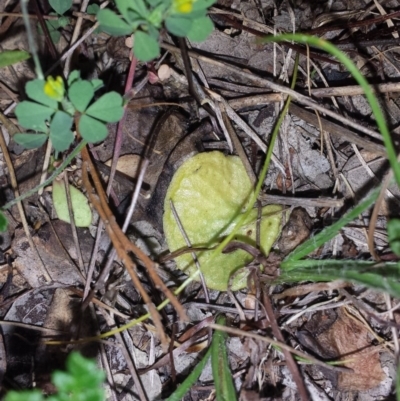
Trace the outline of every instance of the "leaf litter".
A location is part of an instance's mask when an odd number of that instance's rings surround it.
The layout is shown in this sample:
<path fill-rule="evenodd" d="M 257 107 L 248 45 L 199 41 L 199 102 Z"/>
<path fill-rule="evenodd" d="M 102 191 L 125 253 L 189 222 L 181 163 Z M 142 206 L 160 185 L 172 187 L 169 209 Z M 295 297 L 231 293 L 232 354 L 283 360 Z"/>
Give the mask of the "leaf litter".
<path fill-rule="evenodd" d="M 398 346 L 393 335 L 396 326 L 387 325 L 385 312 L 397 303 L 362 287 L 343 283 L 323 287 L 319 284 L 281 285 L 263 288 L 272 278 L 249 268 L 251 278 L 246 291 L 231 293 L 210 291 L 208 304 L 202 286 L 196 281 L 185 288 L 180 299 L 191 324 L 176 320 L 170 307 L 163 316 L 166 331 L 173 344 L 169 358 L 150 322 L 130 329 L 124 334 L 127 352 L 123 352 L 115 339 L 89 354 L 100 355 L 101 367 L 109 372 L 108 399 L 142 399 L 129 370 L 133 360 L 139 370 L 146 369 L 144 386 L 148 399 L 164 399 L 183 380 L 198 361 L 207 346 L 207 332 L 202 325 L 218 312 L 227 313 L 231 325 L 247 331 L 271 335 L 263 310 L 265 304 L 262 295 L 270 294 L 275 315 L 288 343 L 295 345 L 326 362 L 343 360 L 343 366 L 356 372 L 326 367 L 299 365 L 309 393 L 339 399 L 373 400 L 393 394 L 394 364 Z M 342 97 L 335 97 L 340 114 L 370 128 L 375 126 L 363 96 L 353 96 L 345 90 L 354 83 L 339 64 L 310 49 L 310 66 L 307 61 L 305 48 L 257 43 L 256 37 L 275 30 L 302 32 L 310 31 L 333 40 L 345 49 L 366 76 L 381 83 L 395 81 L 399 73 L 396 67 L 395 29 L 386 29 L 386 19 L 371 25 L 367 21 L 382 14 L 375 2 L 345 1 L 275 3 L 265 0 L 255 4 L 248 2 L 218 1 L 211 12 L 216 28 L 207 42 L 191 44 L 193 50 L 206 52 L 210 58 L 241 67 L 229 74 L 223 65 L 192 59 L 193 78 L 223 97 L 266 145 L 277 117 L 280 99 L 267 92 L 270 100 L 251 104 L 247 100 L 255 90 L 269 92 L 263 87 L 257 87 L 242 71 L 277 80 L 286 86 L 292 71 L 295 50 L 302 52 L 297 90 L 306 94 L 309 87 L 340 86 L 344 91 Z M 169 258 L 161 223 L 162 207 L 170 180 L 178 167 L 196 153 L 218 149 L 226 152 L 227 147 L 218 119 L 205 122 L 205 109 L 185 100 L 191 91 L 181 56 L 175 51 L 163 60 L 171 69 L 170 77 L 153 85 L 147 83 L 129 104 L 121 155 L 148 156 L 150 163 L 127 237 L 141 245 L 152 258 L 166 261 L 156 268 L 170 288 L 176 288 L 186 278 Z M 271 166 L 265 184 L 265 203 L 276 203 L 279 194 L 283 206 L 292 204 L 294 198 L 302 200 L 302 208 L 290 209 L 291 215 L 280 238 L 273 248 L 284 254 L 293 249 L 293 240 L 319 230 L 340 216 L 341 209 L 328 206 L 324 202 L 345 198 L 347 202 L 356 202 L 375 181 L 380 182 L 387 169 L 378 139 L 357 133 L 349 127 L 340 128 L 327 137 L 321 136 L 319 122 L 308 122 L 291 111 L 283 124 L 274 153 L 276 160 Z M 23 202 L 32 236 L 40 258 L 31 250 L 25 233 L 19 228 L 20 218 L 16 209 L 11 210 L 9 231 L 0 252 L 13 256 L 12 284 L 6 292 L 7 274 L 1 274 L 8 310 L 3 310 L 2 319 L 60 331 L 71 329 L 75 336 L 83 337 L 106 331 L 111 323 L 102 315 L 86 315 L 84 320 L 72 322 L 80 313 L 65 318 L 64 312 L 78 310 L 79 298 L 64 287 L 83 288 L 93 242 L 88 229 L 78 229 L 80 252 L 76 250 L 67 224 L 62 230 L 49 228 L 60 223 L 51 214 L 52 202 L 46 191 L 41 200 L 35 195 Z M 237 391 L 246 399 L 296 399 L 298 393 L 286 367 L 286 360 L 281 351 L 244 335 L 228 340 L 228 356 Z M 33 370 L 41 387 L 46 389 L 49 371 L 63 363 L 64 349 L 43 345 L 40 335 L 25 327 L 21 334 L 8 327 L 3 332 L 7 361 L 6 377 L 18 385 L 29 388 Z M 111 53 L 111 39 L 102 32 L 89 38 L 77 49 L 76 68 L 85 68 L 96 78 L 108 75 L 110 88 L 119 91 L 125 82 L 129 61 L 125 52 L 121 58 Z M 146 312 L 143 302 L 123 268 L 116 262 L 106 284 L 95 297 L 116 311 L 112 323 L 119 325 Z M 332 256 L 365 259 L 370 257 L 365 232 L 370 221 L 366 213 L 312 255 L 317 258 Z M 44 150 L 22 152 L 12 140 L 8 143 L 21 193 L 34 187 L 40 179 Z M 35 77 L 29 63 L 23 62 L 11 68 L 0 70 L 0 110 L 5 116 L 14 117 L 9 105 L 21 96 L 19 81 Z M 20 18 L 1 16 L 0 35 L 3 50 L 28 49 Z M 393 185 L 382 209 L 375 236 L 375 247 L 381 256 L 392 257 L 385 234 L 386 218 L 396 213 L 398 190 Z M 125 215 L 133 181 L 117 174 L 112 182 L 113 211 L 118 220 Z M 254 173 L 258 173 L 263 159 L 259 149 L 235 120 L 233 126 Z M 211 371 L 206 368 L 197 385 L 193 386 L 187 399 L 204 400 L 212 396 L 214 387 Z M 109 138 L 92 149 L 99 166 L 112 157 L 117 128 L 111 123 Z M 397 95 L 393 92 L 381 97 L 394 133 L 397 128 L 399 109 Z M 93 264 L 103 265 L 111 243 L 103 234 Z M 140 78 L 157 72 L 157 65 L 138 64 L 136 73 L 138 86 Z M 330 327 L 322 331 L 325 309 L 337 314 Z M 163 102 L 179 103 L 183 110 L 176 109 L 163 119 L 168 106 L 151 106 Z M 184 334 L 190 332 L 191 325 L 198 328 L 199 336 L 190 346 Z M 359 154 L 350 143 L 344 128 L 358 135 Z M 384 13 L 393 13 L 400 4 L 395 0 L 382 3 Z M 77 158 L 78 171 L 69 173 L 70 181 L 79 187 L 81 161 Z M 139 269 L 140 278 L 147 290 L 157 293 L 148 277 Z M 6 181 L 1 180 L 2 195 L 7 202 L 13 196 Z M 69 48 L 67 28 L 58 46 L 60 53 Z M 300 339 L 300 332 L 308 332 L 315 341 L 306 347 Z M 18 12 L 17 4 L 2 1 L 0 10 Z M 44 60 L 47 51 L 43 35 L 37 38 Z M 50 286 L 41 274 L 43 263 L 53 282 Z M 78 270 L 79 252 L 83 256 L 85 271 Z M 278 294 L 291 289 L 298 291 L 279 299 Z M 350 302 L 358 312 L 357 318 L 347 309 Z M 332 107 L 329 98 L 318 99 L 326 107 Z M 398 313 L 394 311 L 390 322 L 398 325 Z M 6 177 L 7 167 L 2 163 L 2 177 Z M 104 181 L 111 171 L 102 169 Z M 316 320 L 316 331 L 307 324 Z M 378 37 L 382 43 L 366 43 Z M 189 345 L 185 352 L 179 349 L 181 344 Z M 148 142 L 156 130 L 155 143 Z M 317 353 L 322 347 L 329 355 Z M 166 363 L 156 365 L 164 356 Z M 359 9 L 370 13 L 360 16 Z M 94 281 L 99 274 L 96 266 Z"/>

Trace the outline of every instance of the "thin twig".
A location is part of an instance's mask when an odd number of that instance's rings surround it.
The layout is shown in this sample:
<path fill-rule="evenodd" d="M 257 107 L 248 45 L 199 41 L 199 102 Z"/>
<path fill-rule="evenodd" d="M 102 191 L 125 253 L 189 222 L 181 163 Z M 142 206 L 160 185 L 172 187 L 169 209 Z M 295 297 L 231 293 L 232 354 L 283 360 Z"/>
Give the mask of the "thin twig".
<path fill-rule="evenodd" d="M 42 271 L 42 274 L 47 284 L 52 282 L 52 279 L 42 260 L 38 251 L 33 241 L 32 237 L 30 233 L 29 228 L 24 209 L 20 198 L 17 204 L 18 212 L 19 212 L 24 231 L 28 241 L 29 245 L 36 257 L 40 267 Z M 3 131 L 4 130 L 0 129 L 1 132 L 0 137 L 0 145 L 4 158 L 6 162 L 10 177 L 11 185 L 14 193 L 15 199 L 19 199 L 19 192 L 18 185 L 14 169 L 11 158 L 9 154 L 7 146 L 4 137 Z"/>
<path fill-rule="evenodd" d="M 187 247 L 191 249 L 192 245 L 191 242 L 185 231 L 178 214 L 174 205 L 172 199 L 170 199 L 170 204 L 171 210 L 178 227 L 181 234 L 185 241 Z M 191 254 L 191 255 L 198 271 L 200 272 L 199 275 L 201 279 L 203 290 L 205 297 L 206 302 L 209 303 L 210 301 L 208 292 L 207 287 L 204 276 L 201 271 L 201 267 L 196 254 L 193 250 Z"/>
<path fill-rule="evenodd" d="M 189 56 L 200 60 L 221 68 L 227 73 L 229 72 L 240 75 L 244 78 L 249 80 L 256 85 L 264 86 L 274 91 L 281 92 L 291 96 L 295 100 L 304 105 L 316 110 L 357 130 L 367 135 L 377 139 L 381 139 L 381 135 L 378 133 L 356 122 L 346 118 L 320 105 L 308 97 L 297 92 L 287 87 L 268 80 L 246 71 L 245 70 L 227 63 L 215 60 L 197 53 L 193 51 L 189 51 Z M 174 53 L 180 52 L 175 46 L 164 43 L 160 46 Z"/>

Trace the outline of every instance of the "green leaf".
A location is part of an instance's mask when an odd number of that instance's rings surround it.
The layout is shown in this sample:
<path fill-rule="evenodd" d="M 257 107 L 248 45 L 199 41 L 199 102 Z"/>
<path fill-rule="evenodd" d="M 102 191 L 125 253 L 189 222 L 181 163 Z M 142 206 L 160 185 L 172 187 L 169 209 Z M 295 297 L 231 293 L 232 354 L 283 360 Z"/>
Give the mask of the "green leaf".
<path fill-rule="evenodd" d="M 79 79 L 80 79 L 80 71 L 78 70 L 73 70 L 69 75 L 67 80 L 68 86 L 71 86 L 73 82 L 74 82 Z"/>
<path fill-rule="evenodd" d="M 56 29 L 60 28 L 59 19 L 54 19 L 56 20 L 46 20 L 46 23 L 47 27 L 50 31 L 53 30 L 58 30 Z M 54 13 L 50 13 L 55 16 L 57 15 Z"/>
<path fill-rule="evenodd" d="M 5 232 L 7 230 L 7 226 L 8 222 L 7 219 L 2 211 L 0 211 L 0 232 Z"/>
<path fill-rule="evenodd" d="M 172 201 L 180 221 L 193 247 L 212 248 L 222 242 L 232 231 L 238 225 L 235 239 L 255 247 L 257 246 L 257 209 L 253 208 L 248 217 L 238 224 L 253 192 L 253 186 L 239 157 L 235 156 L 225 156 L 222 152 L 214 151 L 198 154 L 184 162 L 175 173 L 168 188 L 164 203 L 163 229 L 170 252 L 185 248 L 186 244 L 172 211 L 170 201 Z M 248 270 L 242 268 L 247 264 L 252 261 L 253 257 L 243 250 L 238 250 L 228 253 L 220 253 L 211 249 L 196 252 L 206 284 L 209 288 L 221 291 L 226 291 L 230 282 L 233 290 L 238 290 L 247 286 Z M 262 208 L 260 227 L 260 245 L 262 253 L 267 255 L 271 247 L 280 233 L 281 225 L 281 207 L 277 205 L 269 205 Z M 175 259 L 178 268 L 188 274 L 193 274 L 197 269 L 190 253 L 180 255 Z"/>
<path fill-rule="evenodd" d="M 62 28 L 66 27 L 70 22 L 69 18 L 65 16 L 61 16 L 60 18 L 59 16 L 58 24 L 59 22 L 59 27 Z"/>
<path fill-rule="evenodd" d="M 400 219 L 391 219 L 387 225 L 388 240 L 391 248 L 394 253 L 398 256 L 400 256 Z"/>
<path fill-rule="evenodd" d="M 209 35 L 210 35 L 214 28 L 214 27 L 213 23 L 209 17 L 202 17 L 192 21 L 192 25 L 190 30 L 187 35 L 188 39 L 195 42 L 200 42 L 206 40 Z"/>
<path fill-rule="evenodd" d="M 147 0 L 147 2 L 151 7 L 155 7 L 162 3 L 164 3 L 167 8 L 171 6 L 171 0 Z"/>
<path fill-rule="evenodd" d="M 122 36 L 130 34 L 132 31 L 132 27 L 123 20 L 114 12 L 108 9 L 101 9 L 97 14 L 97 19 L 99 23 L 102 30 L 107 33 L 111 35 L 118 36 Z"/>
<path fill-rule="evenodd" d="M 63 14 L 71 8 L 72 4 L 72 0 L 49 0 L 49 2 L 51 6 L 57 13 L 61 15 Z"/>
<path fill-rule="evenodd" d="M 291 253 L 287 256 L 281 264 L 281 268 L 286 269 L 292 269 L 292 262 L 297 261 L 308 255 L 326 242 L 334 238 L 342 228 L 355 219 L 362 213 L 370 207 L 371 207 L 378 197 L 380 192 L 380 187 L 375 189 L 357 205 L 345 214 L 335 223 L 326 227 L 316 235 L 310 238 L 300 245 Z"/>
<path fill-rule="evenodd" d="M 25 90 L 27 95 L 33 100 L 39 103 L 47 106 L 53 109 L 57 109 L 58 103 L 57 101 L 51 98 L 44 93 L 44 88 L 46 81 L 41 79 L 35 79 L 28 82 L 25 86 Z"/>
<path fill-rule="evenodd" d="M 163 20 L 164 13 L 167 9 L 167 5 L 163 3 L 156 7 L 150 14 L 147 20 L 151 23 L 150 24 L 158 28 L 160 28 L 161 24 Z"/>
<path fill-rule="evenodd" d="M 332 281 L 340 279 L 357 283 L 373 289 L 385 292 L 396 298 L 400 298 L 400 288 L 399 277 L 400 271 L 398 263 L 384 263 L 380 265 L 373 261 L 345 260 L 326 260 L 304 260 L 291 262 L 292 270 L 282 270 L 280 275 L 274 282 L 274 284 L 284 283 L 284 284 L 303 281 Z"/>
<path fill-rule="evenodd" d="M 217 0 L 196 0 L 193 4 L 193 11 L 204 10 L 208 8 L 213 5 L 216 1 Z"/>
<path fill-rule="evenodd" d="M 215 331 L 213 337 L 211 348 L 211 362 L 217 401 L 232 401 L 237 400 L 236 392 L 232 378 L 232 373 L 230 372 L 227 351 L 225 342 L 228 335 L 222 331 Z M 224 317 L 220 316 L 217 320 L 217 324 L 225 325 L 226 321 Z"/>
<path fill-rule="evenodd" d="M 94 143 L 102 141 L 107 137 L 108 133 L 107 127 L 102 123 L 100 121 L 86 115 L 82 115 L 80 119 L 78 125 L 79 131 L 82 137 L 87 141 L 91 143 Z"/>
<path fill-rule="evenodd" d="M 75 224 L 78 227 L 86 227 L 90 226 L 92 219 L 92 213 L 86 197 L 77 189 L 71 185 L 69 187 Z M 69 215 L 67 199 L 64 181 L 56 179 L 53 182 L 53 190 L 52 195 L 53 201 L 53 205 L 59 219 L 66 222 L 70 223 L 70 217 Z M 62 381 L 58 380 L 55 384 L 59 386 Z M 53 381 L 55 378 L 53 375 Z"/>
<path fill-rule="evenodd" d="M 104 398 L 104 394 L 100 386 L 104 380 L 105 373 L 98 369 L 95 362 L 82 356 L 76 352 L 72 352 L 68 358 L 67 363 L 67 372 L 56 371 L 52 376 L 53 382 L 57 387 L 61 393 L 76 393 L 80 397 L 77 399 L 85 400 L 89 400 L 87 396 L 87 391 L 100 390 Z M 73 395 L 67 399 L 74 399 Z M 95 400 L 95 398 L 91 398 L 91 400 Z"/>
<path fill-rule="evenodd" d="M 49 30 L 49 34 L 51 39 L 54 44 L 56 44 L 60 41 L 61 37 L 61 33 L 57 30 Z"/>
<path fill-rule="evenodd" d="M 132 4 L 135 2 L 131 0 L 115 0 L 116 5 L 119 11 L 122 15 L 127 21 L 130 21 L 128 9 L 133 9 Z"/>
<path fill-rule="evenodd" d="M 95 15 L 100 10 L 100 6 L 97 4 L 90 4 L 87 8 L 86 13 L 87 11 L 87 14 Z"/>
<path fill-rule="evenodd" d="M 211 346 L 207 351 L 203 358 L 192 371 L 189 375 L 179 387 L 175 390 L 173 394 L 170 395 L 166 401 L 181 401 L 184 397 L 187 392 L 188 392 L 198 379 L 203 371 L 208 361 L 211 354 Z"/>
<path fill-rule="evenodd" d="M 192 24 L 192 20 L 188 18 L 181 17 L 176 15 L 172 15 L 174 16 L 169 17 L 165 20 L 165 24 L 168 31 L 173 34 L 179 37 L 183 37 L 187 36 L 187 35 L 191 29 Z"/>
<path fill-rule="evenodd" d="M 131 6 L 129 8 L 133 9 L 133 11 L 136 11 L 142 18 L 147 19 L 147 18 L 150 14 L 149 10 L 148 10 L 144 1 L 142 0 L 131 0 L 130 2 Z"/>
<path fill-rule="evenodd" d="M 94 90 L 93 86 L 90 82 L 83 80 L 78 80 L 73 83 L 70 87 L 68 91 L 68 95 L 69 99 L 73 105 L 79 112 L 83 113 L 86 109 L 94 96 Z"/>
<path fill-rule="evenodd" d="M 48 135 L 44 133 L 18 133 L 13 136 L 14 141 L 27 149 L 32 149 L 37 148 L 43 145 L 48 138 Z"/>
<path fill-rule="evenodd" d="M 4 400 L 5 401 L 43 401 L 44 399 L 42 394 L 41 391 L 35 389 L 35 390 L 16 391 L 9 391 L 6 396 Z"/>
<path fill-rule="evenodd" d="M 17 117 L 18 122 L 21 126 L 25 128 L 30 129 L 37 131 L 46 132 L 48 129 L 45 121 L 50 120 L 50 117 L 54 114 L 54 110 L 46 106 L 33 102 L 28 101 L 24 101 L 19 103 L 15 109 L 15 113 Z"/>
<path fill-rule="evenodd" d="M 117 122 L 121 119 L 124 112 L 123 105 L 123 100 L 121 96 L 116 92 L 112 91 L 107 93 L 103 95 L 94 103 L 86 110 L 86 114 L 99 120 L 110 123 Z"/>
<path fill-rule="evenodd" d="M 52 142 L 53 146 L 56 151 L 61 152 L 67 150 L 73 141 L 74 140 L 74 136 L 71 130 L 73 119 L 70 115 L 62 111 L 57 111 L 54 116 L 51 122 L 50 127 L 50 138 Z"/>
<path fill-rule="evenodd" d="M 0 68 L 8 66 L 25 60 L 30 58 L 30 54 L 29 53 L 25 51 L 15 50 L 8 50 L 0 52 Z"/>
<path fill-rule="evenodd" d="M 160 49 L 158 43 L 158 41 L 146 33 L 141 31 L 137 31 L 134 36 L 134 45 L 133 52 L 136 58 L 141 61 L 146 62 L 150 61 L 158 57 L 160 53 Z"/>
<path fill-rule="evenodd" d="M 94 92 L 95 91 L 96 91 L 102 87 L 104 86 L 104 84 L 102 80 L 100 79 L 93 79 L 89 82 L 92 84 Z"/>

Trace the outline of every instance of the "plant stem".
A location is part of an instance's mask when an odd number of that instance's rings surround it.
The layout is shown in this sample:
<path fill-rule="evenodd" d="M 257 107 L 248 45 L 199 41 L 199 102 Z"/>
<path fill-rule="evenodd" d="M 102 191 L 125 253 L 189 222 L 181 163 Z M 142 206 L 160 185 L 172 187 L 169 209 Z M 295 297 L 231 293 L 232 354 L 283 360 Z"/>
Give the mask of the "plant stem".
<path fill-rule="evenodd" d="M 41 66 L 38 56 L 36 44 L 34 40 L 32 31 L 29 19 L 29 15 L 27 9 L 28 0 L 21 0 L 21 10 L 23 15 L 23 19 L 27 34 L 29 47 L 35 66 L 35 71 L 38 79 L 44 79 L 44 75 Z"/>

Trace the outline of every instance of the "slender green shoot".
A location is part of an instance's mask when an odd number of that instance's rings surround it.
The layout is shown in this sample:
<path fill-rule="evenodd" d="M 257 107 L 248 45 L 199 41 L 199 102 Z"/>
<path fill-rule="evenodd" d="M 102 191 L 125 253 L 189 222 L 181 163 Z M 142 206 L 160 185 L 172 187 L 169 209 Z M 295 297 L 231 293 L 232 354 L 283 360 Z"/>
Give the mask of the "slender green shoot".
<path fill-rule="evenodd" d="M 211 362 L 214 381 L 216 392 L 216 397 L 217 401 L 233 401 L 237 400 L 236 392 L 233 381 L 231 372 L 229 366 L 226 344 L 227 334 L 221 331 L 215 331 L 212 342 L 211 349 Z M 226 325 L 226 318 L 221 316 L 217 318 L 217 324 Z"/>
<path fill-rule="evenodd" d="M 165 401 L 181 401 L 185 395 L 191 388 L 198 379 L 203 371 L 210 357 L 212 348 L 210 346 L 206 353 L 200 362 L 196 366 L 193 370 L 180 386 L 176 389 L 174 393 L 169 396 Z"/>
<path fill-rule="evenodd" d="M 380 186 L 371 192 L 364 200 L 346 214 L 337 222 L 325 228 L 319 233 L 313 237 L 310 238 L 302 244 L 297 247 L 292 253 L 288 255 L 281 265 L 281 269 L 291 269 L 294 264 L 292 262 L 299 260 L 308 255 L 313 251 L 321 246 L 328 241 L 335 237 L 342 228 L 355 219 L 363 212 L 371 206 L 372 206 L 378 197 L 380 192 Z"/>
<path fill-rule="evenodd" d="M 35 65 L 35 69 L 36 75 L 38 79 L 44 79 L 43 71 L 39 60 L 36 43 L 35 42 L 30 23 L 28 10 L 27 9 L 28 0 L 21 0 L 21 10 L 23 15 L 23 19 L 25 27 L 27 33 L 29 48 L 33 60 Z"/>

